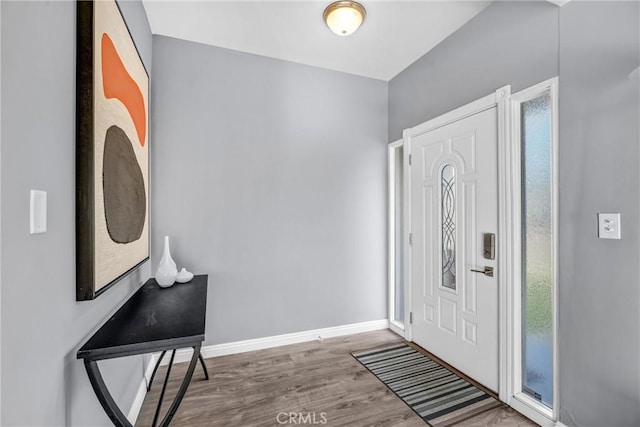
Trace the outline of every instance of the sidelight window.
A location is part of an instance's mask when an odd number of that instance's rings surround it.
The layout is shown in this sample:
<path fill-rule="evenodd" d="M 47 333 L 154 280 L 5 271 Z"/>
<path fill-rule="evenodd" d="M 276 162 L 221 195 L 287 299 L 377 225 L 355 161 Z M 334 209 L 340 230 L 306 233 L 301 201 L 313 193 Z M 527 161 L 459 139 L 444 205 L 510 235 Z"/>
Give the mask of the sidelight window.
<path fill-rule="evenodd" d="M 557 170 L 556 166 L 557 104 L 557 79 L 552 79 L 511 96 L 514 125 L 514 134 L 519 150 L 519 174 L 520 180 L 519 193 L 520 245 L 519 279 L 515 285 L 517 335 L 519 339 L 515 356 L 516 379 L 514 394 L 516 399 L 550 420 L 556 419 L 557 395 L 557 260 Z"/>

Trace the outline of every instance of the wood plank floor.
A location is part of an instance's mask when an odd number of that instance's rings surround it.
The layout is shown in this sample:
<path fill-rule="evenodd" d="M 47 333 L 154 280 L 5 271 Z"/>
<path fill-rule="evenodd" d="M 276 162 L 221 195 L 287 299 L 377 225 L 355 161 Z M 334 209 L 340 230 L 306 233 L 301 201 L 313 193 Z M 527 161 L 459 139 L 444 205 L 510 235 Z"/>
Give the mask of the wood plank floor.
<path fill-rule="evenodd" d="M 181 405 L 172 422 L 173 426 L 199 427 L 204 426 L 244 427 L 253 426 L 278 426 L 278 413 L 315 414 L 316 425 L 335 426 L 426 426 L 424 422 L 400 399 L 372 374 L 351 356 L 352 352 L 403 341 L 399 336 L 386 330 L 328 339 L 321 342 L 311 342 L 221 357 L 206 359 L 210 380 L 205 382 L 201 367 L 197 366 L 192 381 Z M 456 426 L 537 426 L 505 405 L 461 422 Z M 151 390 L 147 395 L 138 419 L 137 426 L 150 426 L 166 371 L 164 367 L 159 370 Z M 172 400 L 187 369 L 187 362 L 173 366 L 163 406 L 163 415 Z M 286 421 L 286 415 L 280 415 L 279 421 Z"/>

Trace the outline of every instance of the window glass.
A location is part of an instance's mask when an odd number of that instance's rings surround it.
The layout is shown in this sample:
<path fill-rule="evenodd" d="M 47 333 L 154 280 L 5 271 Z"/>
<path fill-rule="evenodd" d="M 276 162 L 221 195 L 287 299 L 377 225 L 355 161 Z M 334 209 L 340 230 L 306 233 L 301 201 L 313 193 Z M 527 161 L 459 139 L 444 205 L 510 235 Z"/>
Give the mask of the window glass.
<path fill-rule="evenodd" d="M 456 195 L 455 192 L 455 170 L 454 166 L 450 164 L 446 164 L 442 169 L 441 174 L 441 223 L 442 261 L 442 286 L 454 290 L 456 289 L 456 246 L 455 233 L 456 229 L 455 216 Z"/>
<path fill-rule="evenodd" d="M 554 269 L 553 260 L 552 193 L 552 143 L 551 97 L 550 92 L 538 97 L 521 104 L 522 178 L 522 239 L 523 263 L 522 267 L 523 279 L 522 312 L 523 318 L 522 377 L 523 391 L 551 408 L 553 400 L 553 324 L 552 306 Z"/>

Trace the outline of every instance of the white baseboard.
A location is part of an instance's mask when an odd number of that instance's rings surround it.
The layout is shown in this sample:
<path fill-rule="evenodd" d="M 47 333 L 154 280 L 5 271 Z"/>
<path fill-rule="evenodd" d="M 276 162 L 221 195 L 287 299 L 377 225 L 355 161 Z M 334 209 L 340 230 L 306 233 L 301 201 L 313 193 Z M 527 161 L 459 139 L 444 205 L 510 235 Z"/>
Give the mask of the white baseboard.
<path fill-rule="evenodd" d="M 241 353 L 306 342 L 317 340 L 372 331 L 385 329 L 389 329 L 389 319 L 379 320 L 305 331 L 262 338 L 205 346 L 201 348 L 201 353 L 204 358 L 208 358 Z M 176 352 L 174 363 L 188 362 L 191 358 L 193 351 L 190 349 L 181 349 Z M 162 361 L 162 365 L 168 364 L 168 357 Z"/>
<path fill-rule="evenodd" d="M 549 1 L 551 3 L 555 4 L 556 6 L 561 7 L 567 4 L 570 0 L 546 0 Z"/>
<path fill-rule="evenodd" d="M 145 398 L 147 391 L 147 384 L 149 383 L 151 375 L 157 359 L 158 355 L 153 354 L 145 370 L 142 380 L 132 404 L 128 413 L 127 418 L 132 425 L 135 425 Z"/>
<path fill-rule="evenodd" d="M 127 413 L 127 418 L 132 425 L 135 425 L 137 419 L 145 398 L 147 390 L 146 387 L 146 380 L 144 377 L 141 382 L 128 414 Z"/>

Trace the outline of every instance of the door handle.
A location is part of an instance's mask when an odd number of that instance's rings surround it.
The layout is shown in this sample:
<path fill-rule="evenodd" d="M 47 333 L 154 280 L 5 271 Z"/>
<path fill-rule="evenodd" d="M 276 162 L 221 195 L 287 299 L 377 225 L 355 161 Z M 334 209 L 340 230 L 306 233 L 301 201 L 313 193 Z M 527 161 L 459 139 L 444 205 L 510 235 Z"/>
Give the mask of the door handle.
<path fill-rule="evenodd" d="M 472 272 L 481 273 L 489 277 L 493 277 L 494 275 L 494 269 L 493 267 L 485 266 L 483 270 L 473 269 L 471 269 Z"/>

